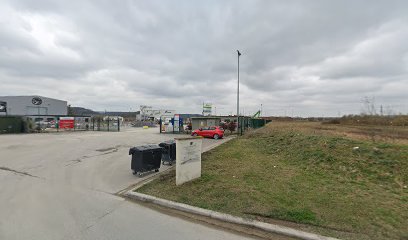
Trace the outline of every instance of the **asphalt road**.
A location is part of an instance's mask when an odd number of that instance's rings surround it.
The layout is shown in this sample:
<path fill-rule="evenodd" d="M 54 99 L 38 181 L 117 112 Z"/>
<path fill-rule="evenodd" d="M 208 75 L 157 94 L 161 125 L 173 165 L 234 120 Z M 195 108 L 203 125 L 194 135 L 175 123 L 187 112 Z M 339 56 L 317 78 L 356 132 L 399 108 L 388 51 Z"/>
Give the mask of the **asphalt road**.
<path fill-rule="evenodd" d="M 126 200 L 113 194 L 141 180 L 140 178 L 132 175 L 130 169 L 129 147 L 145 144 L 156 144 L 164 140 L 172 139 L 176 135 L 166 135 L 157 133 L 157 129 L 126 129 L 121 132 L 85 132 L 38 134 L 0 135 L 0 239 L 39 239 L 43 240 L 70 239 L 182 239 L 247 239 L 221 229 L 199 224 L 165 214 Z M 202 148 L 207 149 L 221 141 L 205 139 Z"/>

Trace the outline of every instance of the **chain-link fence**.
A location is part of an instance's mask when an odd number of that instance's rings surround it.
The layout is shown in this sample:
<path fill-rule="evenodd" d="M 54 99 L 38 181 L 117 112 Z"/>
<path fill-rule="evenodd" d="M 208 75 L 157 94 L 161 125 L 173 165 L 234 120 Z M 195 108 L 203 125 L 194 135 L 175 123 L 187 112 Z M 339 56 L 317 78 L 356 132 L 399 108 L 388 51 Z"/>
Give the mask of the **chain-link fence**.
<path fill-rule="evenodd" d="M 91 127 L 92 128 L 88 130 L 99 131 L 120 131 L 120 125 L 121 123 L 119 119 L 113 119 L 107 118 L 109 119 L 92 118 Z"/>
<path fill-rule="evenodd" d="M 255 129 L 260 128 L 264 126 L 271 121 L 259 118 L 253 118 L 244 116 L 240 116 L 242 117 L 239 117 L 239 125 L 238 132 L 241 136 L 247 129 Z"/>
<path fill-rule="evenodd" d="M 32 132 L 49 132 L 72 131 L 120 131 L 122 121 L 118 118 L 108 118 L 84 116 L 77 116 L 73 117 L 67 116 L 56 117 L 50 116 L 36 116 L 22 117 L 9 116 L 5 117 L 0 117 L 0 133 L 9 133 Z"/>

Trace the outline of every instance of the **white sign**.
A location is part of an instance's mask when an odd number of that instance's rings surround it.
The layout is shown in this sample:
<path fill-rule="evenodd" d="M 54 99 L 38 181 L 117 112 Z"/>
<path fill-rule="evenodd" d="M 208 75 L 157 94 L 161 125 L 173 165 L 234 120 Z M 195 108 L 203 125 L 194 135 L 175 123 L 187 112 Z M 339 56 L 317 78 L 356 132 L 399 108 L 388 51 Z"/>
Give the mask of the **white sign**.
<path fill-rule="evenodd" d="M 212 114 L 212 104 L 210 103 L 204 103 L 203 106 L 203 113 L 201 113 L 205 116 L 208 116 Z"/>
<path fill-rule="evenodd" d="M 202 138 L 176 138 L 176 185 L 180 185 L 191 180 L 201 177 L 201 158 Z"/>
<path fill-rule="evenodd" d="M 60 117 L 59 120 L 73 120 L 76 118 L 74 117 Z"/>
<path fill-rule="evenodd" d="M 174 116 L 176 112 L 175 110 L 157 109 L 152 109 L 152 107 L 148 106 L 141 106 L 141 114 L 143 118 L 151 118 L 160 119 L 160 117 L 170 117 L 170 118 L 174 117 Z"/>

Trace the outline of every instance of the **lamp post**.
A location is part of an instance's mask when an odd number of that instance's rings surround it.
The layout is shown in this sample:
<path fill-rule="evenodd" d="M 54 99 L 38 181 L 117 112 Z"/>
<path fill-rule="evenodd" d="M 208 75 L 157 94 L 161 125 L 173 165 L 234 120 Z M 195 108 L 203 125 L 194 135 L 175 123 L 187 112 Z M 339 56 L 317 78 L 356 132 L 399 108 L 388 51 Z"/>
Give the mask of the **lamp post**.
<path fill-rule="evenodd" d="M 239 59 L 241 55 L 241 54 L 238 49 L 237 51 L 238 65 L 238 73 L 237 71 L 238 75 L 237 74 L 238 78 L 237 91 L 237 135 L 238 137 L 239 125 Z"/>

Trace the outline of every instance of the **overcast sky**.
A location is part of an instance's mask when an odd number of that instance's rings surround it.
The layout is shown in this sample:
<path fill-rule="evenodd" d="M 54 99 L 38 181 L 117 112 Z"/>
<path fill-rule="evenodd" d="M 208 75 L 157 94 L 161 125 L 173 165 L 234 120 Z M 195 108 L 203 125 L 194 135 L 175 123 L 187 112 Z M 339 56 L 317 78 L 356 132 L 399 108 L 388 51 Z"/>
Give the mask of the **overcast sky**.
<path fill-rule="evenodd" d="M 241 111 L 253 115 L 263 103 L 264 115 L 333 116 L 361 112 L 363 97 L 374 98 L 376 106 L 395 112 L 408 113 L 408 1 L 361 1 L 355 0 L 317 1 L 251 1 L 190 1 L 102 1 L 66 0 L 33 1 L 1 0 L 0 5 L 0 95 L 38 95 L 67 100 L 69 104 L 99 110 L 117 110 L 121 111 L 138 110 L 140 105 L 151 105 L 156 108 L 174 109 L 181 113 L 201 113 L 203 102 L 212 102 L 217 109 L 217 114 L 236 114 L 237 60 L 237 48 L 243 53 L 240 59 L 241 87 Z"/>

